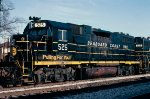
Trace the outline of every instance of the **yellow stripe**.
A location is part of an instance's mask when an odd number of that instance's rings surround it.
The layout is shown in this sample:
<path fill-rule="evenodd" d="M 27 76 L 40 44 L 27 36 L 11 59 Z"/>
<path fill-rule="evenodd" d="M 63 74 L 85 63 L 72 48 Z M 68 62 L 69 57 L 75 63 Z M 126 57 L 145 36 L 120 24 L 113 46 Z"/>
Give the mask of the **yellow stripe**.
<path fill-rule="evenodd" d="M 99 55 L 104 55 L 105 53 L 89 53 L 89 52 L 76 52 L 76 51 L 68 51 L 69 52 L 79 53 L 79 54 L 99 54 Z M 125 55 L 125 54 L 106 54 L 106 55 L 114 55 L 114 56 L 117 56 L 117 55 Z M 25 48 L 24 50 L 21 49 L 16 51 L 27 51 Z M 127 56 L 141 56 L 141 55 L 127 55 Z M 34 51 L 46 51 L 46 50 L 34 50 Z M 53 52 L 58 52 L 58 50 L 53 50 Z M 29 50 L 28 51 L 29 51 Z"/>
<path fill-rule="evenodd" d="M 75 52 L 78 53 L 89 53 L 87 52 Z"/>
<path fill-rule="evenodd" d="M 124 54 L 106 54 L 109 55 L 117 55 L 115 56 L 120 55 L 126 55 Z"/>
<path fill-rule="evenodd" d="M 70 65 L 77 65 L 85 63 L 90 63 L 103 64 L 118 64 L 122 63 L 127 64 L 138 64 L 141 62 L 137 61 L 35 61 L 34 64 L 37 65 L 63 65 L 61 64 Z"/>
<path fill-rule="evenodd" d="M 28 51 L 30 50 L 24 49 L 19 49 L 16 51 Z"/>
<path fill-rule="evenodd" d="M 52 42 L 55 43 L 59 43 L 57 42 Z"/>
<path fill-rule="evenodd" d="M 36 51 L 47 51 L 45 50 L 33 50 Z"/>
<path fill-rule="evenodd" d="M 69 43 L 67 44 L 74 45 L 78 45 L 74 43 Z"/>
<path fill-rule="evenodd" d="M 89 54 L 105 54 L 105 53 L 89 53 Z M 87 52 L 88 53 L 88 52 Z"/>
<path fill-rule="evenodd" d="M 41 43 L 46 44 L 48 42 L 38 42 L 36 43 Z"/>
<path fill-rule="evenodd" d="M 30 42 L 28 41 L 15 41 L 18 42 Z"/>
<path fill-rule="evenodd" d="M 118 49 L 121 50 L 125 50 L 130 51 L 134 51 L 136 50 L 128 49 Z"/>
<path fill-rule="evenodd" d="M 25 77 L 30 75 L 26 74 L 23 74 L 24 77 L 25 75 Z"/>
<path fill-rule="evenodd" d="M 32 41 L 35 43 L 42 43 L 46 44 L 48 42 L 44 42 L 36 41 Z"/>
<path fill-rule="evenodd" d="M 150 52 L 150 51 L 135 51 L 138 52 Z"/>
<path fill-rule="evenodd" d="M 27 68 L 23 68 L 27 70 L 29 69 Z"/>
<path fill-rule="evenodd" d="M 88 45 L 77 45 L 79 46 L 83 46 L 83 47 Z"/>
<path fill-rule="evenodd" d="M 67 42 L 67 40 L 58 40 L 62 42 Z"/>
<path fill-rule="evenodd" d="M 129 56 L 137 56 L 135 55 L 126 55 Z"/>
<path fill-rule="evenodd" d="M 77 52 L 75 51 L 67 51 L 70 52 Z"/>
<path fill-rule="evenodd" d="M 101 53 L 95 53 L 83 52 L 77 52 L 75 53 L 80 53 L 80 54 L 84 53 L 89 54 L 97 54 L 106 55 L 104 54 L 109 55 L 117 55 L 115 56 L 120 55 L 124 55 L 126 54 L 113 54 Z M 128 56 L 136 56 L 134 55 L 126 55 Z"/>
<path fill-rule="evenodd" d="M 18 49 L 17 51 L 24 51 L 22 49 Z"/>
<path fill-rule="evenodd" d="M 53 50 L 53 52 L 57 52 L 59 50 Z"/>

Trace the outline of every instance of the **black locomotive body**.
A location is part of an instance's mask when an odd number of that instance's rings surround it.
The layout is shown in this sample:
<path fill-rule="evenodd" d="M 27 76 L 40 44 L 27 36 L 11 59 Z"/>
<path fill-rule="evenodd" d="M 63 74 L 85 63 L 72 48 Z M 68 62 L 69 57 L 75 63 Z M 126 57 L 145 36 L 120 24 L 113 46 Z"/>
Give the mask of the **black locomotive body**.
<path fill-rule="evenodd" d="M 63 23 L 54 21 L 46 20 L 32 20 L 26 27 L 23 34 L 19 34 L 11 36 L 11 51 L 5 60 L 5 63 L 14 63 L 15 65 L 8 66 L 4 65 L 1 67 L 15 67 L 18 72 L 20 77 L 24 80 L 27 78 L 36 82 L 55 81 L 73 80 L 90 78 L 107 76 L 126 75 L 142 73 L 145 73 L 149 71 L 150 46 L 150 40 L 144 38 L 138 37 L 134 37 L 124 33 L 112 32 L 94 28 L 90 26 L 86 25 L 80 25 L 69 23 Z"/>

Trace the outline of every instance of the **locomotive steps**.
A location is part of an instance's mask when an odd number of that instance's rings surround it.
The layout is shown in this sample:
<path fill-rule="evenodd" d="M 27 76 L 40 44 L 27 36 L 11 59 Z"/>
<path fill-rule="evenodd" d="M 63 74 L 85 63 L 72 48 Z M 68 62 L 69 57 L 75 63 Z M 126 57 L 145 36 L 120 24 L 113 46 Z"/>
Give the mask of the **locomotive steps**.
<path fill-rule="evenodd" d="M 63 82 L 57 83 L 53 84 L 55 83 L 43 84 L 35 85 L 19 87 L 9 88 L 3 89 L 2 87 L 0 90 L 0 98 L 7 98 L 23 96 L 35 95 L 39 94 L 48 93 L 59 92 L 64 91 L 77 90 L 85 88 L 96 87 L 107 85 L 117 84 L 126 82 L 130 82 L 134 81 L 134 82 L 145 79 L 150 79 L 150 74 L 144 74 L 140 75 L 128 76 L 123 77 L 107 78 L 102 78 L 86 80 L 79 81 Z"/>

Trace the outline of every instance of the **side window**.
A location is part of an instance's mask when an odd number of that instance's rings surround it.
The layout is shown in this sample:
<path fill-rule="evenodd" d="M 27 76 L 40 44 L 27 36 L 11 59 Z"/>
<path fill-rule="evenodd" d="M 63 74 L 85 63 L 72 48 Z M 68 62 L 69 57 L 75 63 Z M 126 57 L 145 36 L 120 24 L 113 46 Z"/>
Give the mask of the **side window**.
<path fill-rule="evenodd" d="M 58 29 L 58 39 L 62 41 L 67 41 L 67 30 L 64 30 Z"/>

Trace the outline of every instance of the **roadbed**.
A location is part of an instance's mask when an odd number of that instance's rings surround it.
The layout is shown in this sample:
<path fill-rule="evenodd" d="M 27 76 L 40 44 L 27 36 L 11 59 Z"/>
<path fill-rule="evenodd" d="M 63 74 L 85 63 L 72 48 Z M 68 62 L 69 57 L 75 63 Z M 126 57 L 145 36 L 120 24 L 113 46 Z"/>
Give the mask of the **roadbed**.
<path fill-rule="evenodd" d="M 87 88 L 91 88 L 96 87 L 105 86 L 117 84 L 122 84 L 128 82 L 135 82 L 147 80 L 150 80 L 150 74 L 144 74 L 140 75 L 127 76 L 119 77 L 115 77 L 105 78 L 101 78 L 85 80 L 75 81 L 71 81 L 55 83 L 49 83 L 43 84 L 33 85 L 18 87 L 4 88 L 0 88 L 0 98 L 16 98 L 28 96 L 50 93 L 53 93 L 67 91 L 78 90 Z"/>

